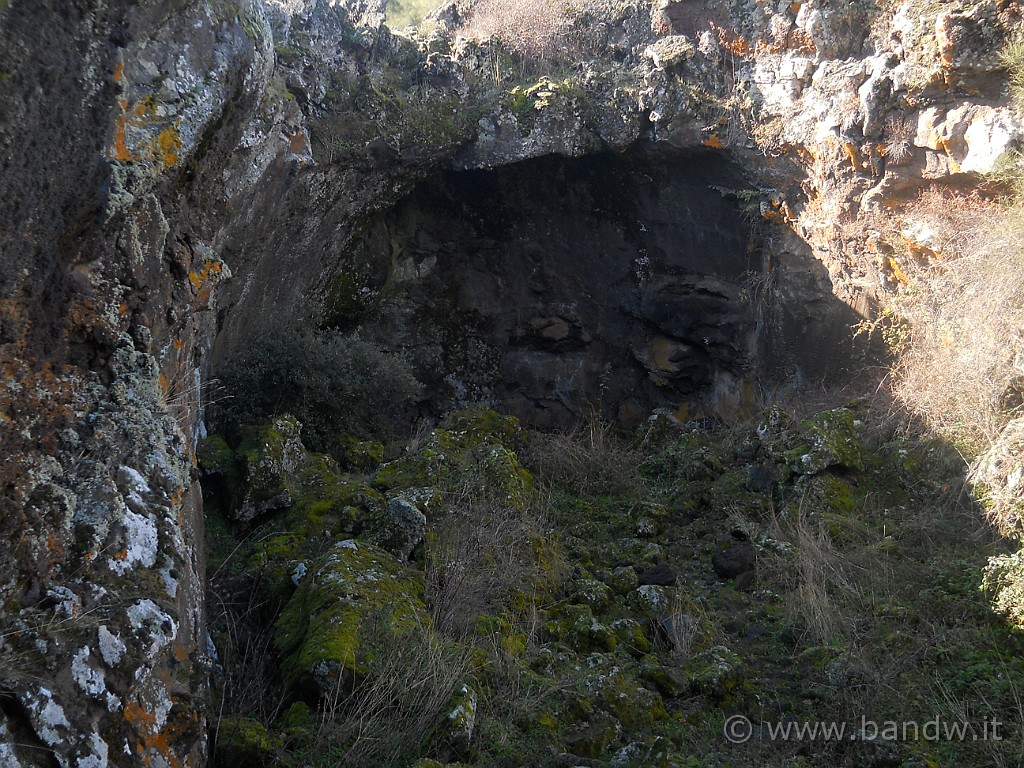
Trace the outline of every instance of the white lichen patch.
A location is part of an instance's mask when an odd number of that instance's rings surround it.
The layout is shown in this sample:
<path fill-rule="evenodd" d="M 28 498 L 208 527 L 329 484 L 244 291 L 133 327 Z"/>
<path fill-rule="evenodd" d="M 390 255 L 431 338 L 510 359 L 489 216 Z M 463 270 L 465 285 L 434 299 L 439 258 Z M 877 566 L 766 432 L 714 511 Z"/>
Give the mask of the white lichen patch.
<path fill-rule="evenodd" d="M 89 744 L 90 754 L 80 758 L 77 763 L 77 768 L 107 768 L 108 764 L 108 757 L 109 749 L 107 744 L 98 733 L 94 732 L 89 736 Z"/>
<path fill-rule="evenodd" d="M 89 663 L 91 649 L 86 645 L 73 656 L 71 667 L 71 675 L 76 685 L 90 697 L 97 698 L 106 693 L 105 672 L 93 668 Z"/>
<path fill-rule="evenodd" d="M 77 595 L 67 587 L 58 585 L 50 587 L 47 591 L 47 597 L 55 602 L 54 613 L 60 616 L 71 617 L 79 614 L 81 610 L 81 601 Z"/>
<path fill-rule="evenodd" d="M 124 491 L 125 497 L 129 507 L 138 512 L 145 509 L 144 497 L 152 493 L 148 483 L 142 474 L 133 468 L 126 466 L 121 466 L 118 471 L 118 479 Z"/>
<path fill-rule="evenodd" d="M 0 766 L 7 768 L 22 768 L 22 764 L 18 759 L 14 752 L 12 745 L 13 741 L 13 737 L 4 720 L 0 720 Z"/>
<path fill-rule="evenodd" d="M 158 552 L 158 532 L 156 524 L 152 518 L 147 515 L 140 515 L 125 508 L 122 519 L 125 539 L 124 548 L 108 560 L 109 569 L 119 575 L 124 575 L 137 566 L 151 567 L 155 564 Z"/>
<path fill-rule="evenodd" d="M 24 703 L 32 715 L 33 725 L 39 738 L 46 744 L 52 747 L 64 742 L 68 736 L 71 729 L 71 725 L 66 716 L 62 707 L 54 700 L 52 692 L 45 688 L 40 687 L 36 693 L 26 693 Z"/>
<path fill-rule="evenodd" d="M 116 666 L 124 656 L 126 652 L 126 646 L 119 636 L 109 631 L 105 625 L 101 625 L 98 630 L 98 646 L 101 657 L 105 663 L 110 667 Z"/>
<path fill-rule="evenodd" d="M 127 613 L 130 624 L 136 631 L 136 635 L 144 643 L 149 644 L 145 651 L 152 658 L 177 637 L 178 625 L 169 615 L 164 612 L 152 601 L 148 599 L 142 599 L 128 608 Z"/>
<path fill-rule="evenodd" d="M 648 605 L 651 610 L 659 611 L 667 608 L 668 602 L 663 589 L 654 585 L 645 585 L 638 587 L 636 591 L 644 603 Z"/>

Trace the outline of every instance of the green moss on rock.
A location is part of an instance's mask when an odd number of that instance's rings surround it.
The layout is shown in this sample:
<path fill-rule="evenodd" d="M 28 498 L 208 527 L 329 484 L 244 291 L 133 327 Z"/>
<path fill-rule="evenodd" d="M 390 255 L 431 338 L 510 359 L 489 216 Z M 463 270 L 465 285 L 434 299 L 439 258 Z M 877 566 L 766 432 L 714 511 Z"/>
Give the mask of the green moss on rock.
<path fill-rule="evenodd" d="M 443 428 L 434 430 L 417 451 L 381 466 L 374 477 L 374 486 L 386 490 L 426 487 L 450 488 L 456 486 L 475 486 L 481 494 L 521 507 L 525 506 L 533 487 L 533 477 L 520 463 L 515 452 L 509 445 L 523 445 L 522 429 L 513 417 L 504 417 L 489 409 L 476 407 L 451 415 Z"/>
<path fill-rule="evenodd" d="M 715 646 L 694 656 L 687 666 L 691 688 L 695 691 L 723 701 L 739 689 L 743 680 L 743 665 L 739 655 L 724 646 Z"/>
<path fill-rule="evenodd" d="M 384 455 L 384 447 L 382 443 L 371 440 L 363 440 L 348 434 L 338 434 L 331 442 L 331 452 L 338 460 L 341 468 L 359 472 L 372 472 L 383 463 Z"/>
<path fill-rule="evenodd" d="M 423 598 L 422 575 L 405 567 L 390 554 L 372 545 L 346 540 L 336 544 L 315 570 L 304 578 L 275 624 L 275 644 L 285 657 L 283 672 L 286 682 L 297 692 L 308 695 L 311 691 L 328 692 L 339 684 L 350 685 L 356 677 L 365 673 L 378 648 L 391 638 L 404 635 L 430 624 Z"/>
<path fill-rule="evenodd" d="M 816 474 L 828 468 L 835 467 L 857 470 L 862 468 L 861 448 L 856 432 L 855 418 L 853 412 L 846 407 L 822 412 L 803 423 L 804 430 L 803 443 L 785 454 L 787 464 L 796 474 Z"/>
<path fill-rule="evenodd" d="M 271 735 L 263 725 L 257 721 L 247 717 L 225 717 L 217 724 L 215 757 L 220 765 L 243 765 L 258 768 L 268 768 L 277 763 L 277 753 L 282 745 L 280 739 Z"/>
<path fill-rule="evenodd" d="M 242 439 L 238 452 L 242 460 L 244 479 L 243 494 L 240 505 L 233 513 L 233 517 L 241 522 L 248 522 L 268 512 L 289 507 L 293 500 L 293 485 L 306 455 L 300 439 L 301 426 L 296 418 L 286 415 L 276 419 L 269 425 L 258 427 L 244 427 Z"/>
<path fill-rule="evenodd" d="M 618 638 L 612 630 L 597 621 L 588 605 L 565 605 L 553 609 L 544 625 L 545 632 L 549 638 L 562 642 L 574 650 L 583 653 L 591 651 L 612 651 L 618 643 Z"/>

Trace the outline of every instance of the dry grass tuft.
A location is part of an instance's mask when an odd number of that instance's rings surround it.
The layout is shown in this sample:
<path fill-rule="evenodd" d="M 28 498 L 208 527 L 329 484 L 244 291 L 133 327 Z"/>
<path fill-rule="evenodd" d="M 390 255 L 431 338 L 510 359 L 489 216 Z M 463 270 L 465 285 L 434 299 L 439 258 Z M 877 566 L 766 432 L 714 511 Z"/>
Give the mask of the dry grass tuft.
<path fill-rule="evenodd" d="M 571 48 L 569 38 L 572 25 L 572 4 L 564 0 L 479 0 L 468 19 L 457 32 L 464 37 L 485 40 L 495 37 L 509 50 L 527 60 L 544 62 L 566 55 Z"/>
<path fill-rule="evenodd" d="M 473 632 L 478 616 L 503 612 L 514 604 L 532 604 L 545 579 L 557 578 L 560 568 L 557 557 L 546 542 L 546 526 L 543 514 L 536 507 L 523 509 L 492 499 L 482 498 L 471 489 L 466 489 L 450 499 L 447 513 L 433 524 L 428 537 L 425 582 L 426 599 L 436 628 L 448 637 L 463 639 Z"/>
<path fill-rule="evenodd" d="M 908 284 L 892 305 L 904 326 L 896 369 L 895 394 L 942 435 L 953 441 L 968 457 L 976 456 L 994 440 L 1008 419 L 1002 405 L 1005 390 L 1024 369 L 1024 209 L 1016 206 L 1005 209 L 976 197 L 961 197 L 930 190 L 908 209 L 906 233 L 914 229 L 913 239 L 919 242 L 924 234 L 934 255 L 924 258 L 912 248 L 900 265 Z"/>
<path fill-rule="evenodd" d="M 1008 71 L 1009 77 L 1010 93 L 1016 106 L 1024 106 L 1024 34 L 1018 33 L 1006 42 L 1000 54 L 1000 61 Z"/>
<path fill-rule="evenodd" d="M 313 762 L 317 765 L 342 765 L 359 768 L 398 764 L 403 756 L 416 753 L 425 747 L 444 716 L 457 687 L 467 679 L 472 669 L 470 650 L 447 643 L 423 628 L 411 635 L 394 638 L 390 646 L 382 649 L 372 661 L 368 674 L 358 682 L 350 694 L 340 679 L 334 692 L 320 708 L 320 724 L 312 751 Z M 374 633 L 376 628 L 369 622 L 361 628 L 364 633 Z M 385 628 L 379 633 L 385 637 L 389 634 Z"/>
<path fill-rule="evenodd" d="M 612 425 L 592 419 L 566 433 L 534 434 L 524 454 L 524 463 L 536 472 L 542 482 L 563 487 L 574 492 L 587 494 L 612 493 L 639 493 L 643 487 L 639 469 L 644 457 L 642 452 L 617 435 Z"/>
<path fill-rule="evenodd" d="M 769 553 L 764 562 L 767 583 L 781 586 L 785 593 L 789 609 L 816 643 L 828 643 L 852 638 L 855 630 L 854 621 L 857 611 L 852 606 L 861 601 L 863 574 L 853 573 L 854 565 L 845 554 L 837 550 L 826 526 L 817 517 L 800 510 L 789 519 L 776 519 L 771 537 L 781 544 L 777 553 Z"/>
<path fill-rule="evenodd" d="M 909 159 L 912 153 L 914 139 L 917 128 L 907 119 L 900 117 L 892 117 L 887 120 L 884 131 L 885 139 L 885 155 L 888 163 L 895 165 L 901 165 Z"/>

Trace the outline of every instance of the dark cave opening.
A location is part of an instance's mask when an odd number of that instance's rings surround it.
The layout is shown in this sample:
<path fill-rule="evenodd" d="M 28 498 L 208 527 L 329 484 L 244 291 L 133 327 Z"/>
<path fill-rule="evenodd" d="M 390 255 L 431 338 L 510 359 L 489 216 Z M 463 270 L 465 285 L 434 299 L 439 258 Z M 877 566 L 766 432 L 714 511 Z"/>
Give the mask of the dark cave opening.
<path fill-rule="evenodd" d="M 362 222 L 352 255 L 327 288 L 325 323 L 358 330 L 386 347 L 406 350 L 429 395 L 429 410 L 439 414 L 468 402 L 486 402 L 537 427 L 564 428 L 591 414 L 631 428 L 659 407 L 693 416 L 735 411 L 751 401 L 761 375 L 792 376 L 801 364 L 788 352 L 786 339 L 804 336 L 812 320 L 838 311 L 824 269 L 808 255 L 793 254 L 786 265 L 796 292 L 789 300 L 780 279 L 767 275 L 760 193 L 726 155 L 713 151 L 682 151 L 644 146 L 619 154 L 605 153 L 579 158 L 547 156 L 489 170 L 447 171 L 424 180 L 401 203 Z M 829 336 L 847 333 L 850 321 L 832 319 L 817 328 Z"/>

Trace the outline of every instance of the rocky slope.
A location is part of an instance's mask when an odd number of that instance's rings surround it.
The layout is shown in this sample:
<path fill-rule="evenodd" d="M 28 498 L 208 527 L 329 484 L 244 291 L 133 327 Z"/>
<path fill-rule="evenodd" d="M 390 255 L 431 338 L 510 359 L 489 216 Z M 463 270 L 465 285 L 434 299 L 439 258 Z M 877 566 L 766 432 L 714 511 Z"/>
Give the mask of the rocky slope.
<path fill-rule="evenodd" d="M 380 3 L 289 0 L 7 1 L 0 4 L 0 326 L 2 473 L 0 751 L 10 765 L 200 765 L 206 751 L 202 515 L 195 460 L 212 368 L 269 315 L 309 315 L 406 349 L 421 371 L 434 371 L 426 410 L 436 413 L 481 396 L 538 423 L 566 424 L 602 395 L 605 414 L 629 425 L 657 406 L 726 410 L 747 401 L 755 381 L 841 374 L 851 319 L 866 312 L 900 268 L 882 241 L 847 225 L 858 212 L 898 204 L 926 179 L 968 188 L 1020 134 L 996 52 L 1020 20 L 1015 2 L 851 4 L 839 10 L 823 3 L 593 2 L 579 10 L 574 56 L 537 73 L 494 44 L 453 40 L 466 6 L 448 5 L 426 38 L 409 40 L 388 31 Z M 545 211 L 552 176 L 578 212 Z M 495 222 L 473 207 L 481 193 L 497 196 Z M 710 244 L 702 237 L 706 217 L 720 222 Z M 604 195 L 613 184 L 627 192 L 629 203 Z M 679 201 L 708 206 L 681 218 Z M 427 312 L 442 293 L 443 317 Z"/>

